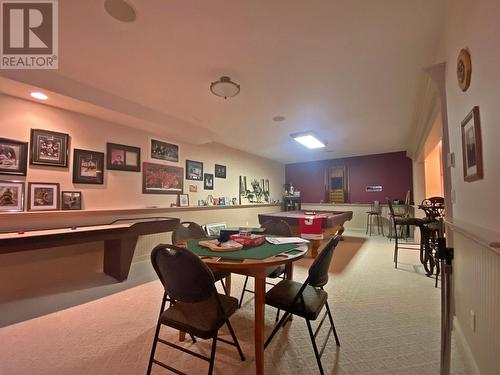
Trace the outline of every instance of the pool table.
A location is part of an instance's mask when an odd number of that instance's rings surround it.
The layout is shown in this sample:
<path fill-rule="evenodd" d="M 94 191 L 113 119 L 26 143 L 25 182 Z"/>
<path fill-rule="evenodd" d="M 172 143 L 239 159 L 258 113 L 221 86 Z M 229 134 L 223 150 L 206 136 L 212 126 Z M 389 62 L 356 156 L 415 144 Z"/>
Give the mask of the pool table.
<path fill-rule="evenodd" d="M 323 217 L 322 224 L 323 235 L 326 237 L 332 236 L 336 234 L 341 235 L 344 231 L 344 223 L 351 220 L 353 215 L 353 211 L 317 211 L 300 210 L 296 211 L 291 211 L 263 214 L 258 215 L 260 225 L 271 220 L 283 220 L 289 224 L 294 235 L 300 235 L 299 223 L 299 219 L 305 217 L 306 213 L 314 212 L 315 216 L 319 216 Z M 312 257 L 316 257 L 318 253 L 318 249 L 322 241 L 321 240 L 311 239 L 312 248 L 311 253 Z"/>

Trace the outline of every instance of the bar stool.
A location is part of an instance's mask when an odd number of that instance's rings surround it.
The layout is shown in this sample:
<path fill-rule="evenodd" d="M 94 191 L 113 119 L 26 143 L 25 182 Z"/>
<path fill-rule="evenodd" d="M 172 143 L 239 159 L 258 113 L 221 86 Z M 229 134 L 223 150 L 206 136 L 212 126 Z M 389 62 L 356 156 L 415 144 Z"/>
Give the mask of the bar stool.
<path fill-rule="evenodd" d="M 382 221 L 381 210 L 381 206 L 379 201 L 374 201 L 371 206 L 371 210 L 367 212 L 366 234 L 372 235 L 373 219 L 375 219 L 377 227 L 378 234 L 384 236 Z"/>

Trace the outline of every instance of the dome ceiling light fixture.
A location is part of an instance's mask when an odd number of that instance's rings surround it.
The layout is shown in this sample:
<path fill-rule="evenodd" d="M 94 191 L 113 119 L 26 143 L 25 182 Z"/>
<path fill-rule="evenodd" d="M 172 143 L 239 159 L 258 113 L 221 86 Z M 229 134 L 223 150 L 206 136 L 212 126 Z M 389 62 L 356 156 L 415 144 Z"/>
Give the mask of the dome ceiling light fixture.
<path fill-rule="evenodd" d="M 226 76 L 222 76 L 219 80 L 211 83 L 210 87 L 210 91 L 215 95 L 221 97 L 225 99 L 236 96 L 240 91 L 240 85 L 232 81 L 231 81 L 230 77 Z"/>

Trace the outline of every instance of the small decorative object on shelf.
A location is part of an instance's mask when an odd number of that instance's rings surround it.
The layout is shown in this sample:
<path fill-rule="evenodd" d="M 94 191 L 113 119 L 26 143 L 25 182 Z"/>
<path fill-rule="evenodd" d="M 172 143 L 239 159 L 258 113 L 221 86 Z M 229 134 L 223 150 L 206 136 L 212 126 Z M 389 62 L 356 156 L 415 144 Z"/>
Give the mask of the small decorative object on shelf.
<path fill-rule="evenodd" d="M 78 191 L 62 191 L 61 195 L 62 197 L 61 202 L 61 209 L 64 210 L 81 210 L 82 208 L 82 193 Z"/>
<path fill-rule="evenodd" d="M 179 201 L 178 203 L 179 207 L 188 207 L 189 205 L 189 195 L 187 194 L 180 194 L 179 197 Z"/>
<path fill-rule="evenodd" d="M 0 174 L 9 175 L 26 175 L 27 165 L 28 143 L 5 138 L 0 138 Z"/>

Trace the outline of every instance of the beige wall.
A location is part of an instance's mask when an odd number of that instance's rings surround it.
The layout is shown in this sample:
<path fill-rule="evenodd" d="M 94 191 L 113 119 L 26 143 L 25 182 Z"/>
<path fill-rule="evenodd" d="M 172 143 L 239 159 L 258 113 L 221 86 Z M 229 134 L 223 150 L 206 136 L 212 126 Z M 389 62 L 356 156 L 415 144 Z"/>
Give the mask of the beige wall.
<path fill-rule="evenodd" d="M 72 149 L 77 148 L 105 152 L 107 142 L 123 144 L 141 147 L 141 156 L 143 161 L 153 161 L 148 158 L 148 145 L 151 134 L 87 116 L 0 94 L 0 136 L 25 141 L 29 141 L 31 127 L 68 133 L 71 137 L 70 168 L 39 167 L 28 167 L 27 181 L 44 182 L 59 182 L 62 190 L 78 190 L 83 192 L 84 209 L 119 208 L 137 208 L 154 205 L 159 206 L 169 206 L 177 200 L 177 195 L 158 195 L 142 194 L 142 173 L 115 171 L 105 171 L 105 185 L 72 184 Z M 271 200 L 280 200 L 284 178 L 284 165 L 279 163 L 214 143 L 199 145 L 180 143 L 180 163 L 159 162 L 159 164 L 169 164 L 185 168 L 185 158 L 204 162 L 204 173 L 214 173 L 214 163 L 227 165 L 227 179 L 215 179 L 213 191 L 203 191 L 203 182 L 184 180 L 184 192 L 190 194 L 191 205 L 196 205 L 198 199 L 205 199 L 209 193 L 215 196 L 238 197 L 239 185 L 239 175 L 244 174 L 250 177 L 270 178 Z M 189 193 L 188 184 L 197 185 L 198 193 Z M 166 139 L 177 144 L 174 139 Z M 166 137 L 156 137 L 162 140 Z"/>
<path fill-rule="evenodd" d="M 499 20 L 500 4 L 499 0 L 479 0 L 475 1 L 455 0 L 447 0 L 441 55 L 437 62 L 446 61 L 446 86 L 449 132 L 451 152 L 455 153 L 456 167 L 452 169 L 452 185 L 457 197 L 453 207 L 454 219 L 462 221 L 464 227 L 475 226 L 488 229 L 497 236 L 496 240 L 500 242 L 500 200 L 498 195 L 500 180 L 500 148 L 498 144 L 500 137 L 500 76 L 497 71 L 500 64 L 500 24 Z M 473 356 L 473 368 L 477 368 L 482 374 L 499 374 L 500 318 L 498 297 L 500 293 L 500 270 L 499 255 L 487 247 L 457 234 L 455 240 L 454 296 L 456 320 L 461 332 L 462 342 Z M 463 181 L 461 138 L 461 122 L 476 104 L 480 107 L 485 177 L 481 180 L 469 183 Z M 472 78 L 470 88 L 464 93 L 458 87 L 455 68 L 459 50 L 465 47 L 469 49 L 472 57 Z M 470 311 L 476 313 L 476 328 L 475 333 L 470 327 Z"/>
<path fill-rule="evenodd" d="M 441 142 L 439 142 L 430 152 L 425 159 L 424 165 L 425 171 L 425 196 L 428 197 L 443 196 L 443 180 L 441 158 Z"/>

